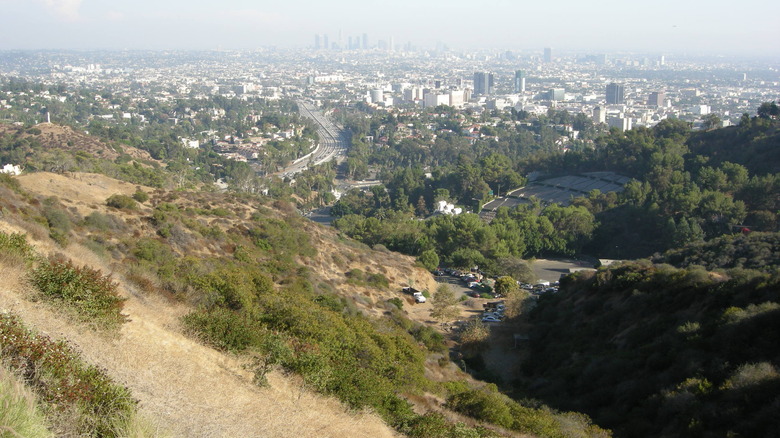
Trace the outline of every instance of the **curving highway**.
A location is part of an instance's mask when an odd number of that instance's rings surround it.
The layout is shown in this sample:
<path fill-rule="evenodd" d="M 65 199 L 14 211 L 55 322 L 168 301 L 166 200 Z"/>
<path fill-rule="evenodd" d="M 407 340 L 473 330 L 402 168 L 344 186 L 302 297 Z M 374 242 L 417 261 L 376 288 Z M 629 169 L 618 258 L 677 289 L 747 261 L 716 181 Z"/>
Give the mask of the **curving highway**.
<path fill-rule="evenodd" d="M 349 137 L 347 132 L 330 121 L 322 112 L 317 109 L 310 103 L 299 100 L 297 103 L 300 114 L 316 121 L 319 126 L 317 131 L 320 141 L 313 152 L 296 160 L 289 166 L 280 172 L 282 176 L 292 176 L 306 169 L 311 165 L 318 165 L 332 160 L 341 158 L 346 156 L 349 143 Z"/>

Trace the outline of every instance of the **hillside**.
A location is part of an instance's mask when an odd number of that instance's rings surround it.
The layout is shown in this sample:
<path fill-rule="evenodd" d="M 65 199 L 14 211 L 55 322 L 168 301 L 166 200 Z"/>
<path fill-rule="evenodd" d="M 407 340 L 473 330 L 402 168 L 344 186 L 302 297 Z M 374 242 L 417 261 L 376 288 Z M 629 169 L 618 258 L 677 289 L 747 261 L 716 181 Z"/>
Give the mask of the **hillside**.
<path fill-rule="evenodd" d="M 437 285 L 428 271 L 415 265 L 413 258 L 364 246 L 299 216 L 288 203 L 244 195 L 206 192 L 168 191 L 129 184 L 100 175 L 76 173 L 64 175 L 40 172 L 0 180 L 0 244 L 22 245 L 11 236 L 22 236 L 40 257 L 24 264 L 15 256 L 1 257 L 0 309 L 20 318 L 27 327 L 73 346 L 86 362 L 99 366 L 114 381 L 128 388 L 144 418 L 178 436 L 379 436 L 447 434 L 457 436 L 556 436 L 563 430 L 580 430 L 587 436 L 607 436 L 584 417 L 521 406 L 465 374 L 447 359 L 445 340 L 430 316 L 430 304 L 415 305 L 400 289 L 406 285 L 433 292 Z M 42 296 L 40 282 L 32 283 L 31 272 L 66 261 L 116 282 L 123 316 L 116 328 L 93 316 L 87 304 Z M 511 417 L 495 417 L 474 403 L 482 398 L 498 403 Z"/>
<path fill-rule="evenodd" d="M 45 226 L 25 220 L 23 215 L 33 211 L 1 186 L 3 219 L 0 223 L 0 231 L 7 233 L 25 233 L 42 254 L 59 254 L 107 273 L 112 272 L 127 300 L 123 309 L 129 320 L 116 336 L 107 336 L 78 324 L 49 306 L 30 300 L 30 288 L 21 269 L 2 261 L 0 288 L 0 309 L 18 314 L 30 326 L 55 338 L 64 339 L 77 347 L 85 359 L 106 369 L 112 378 L 128 387 L 140 403 L 141 412 L 176 436 L 256 436 L 260 430 L 265 436 L 342 436 L 353 433 L 363 436 L 396 436 L 394 432 L 374 415 L 348 411 L 336 400 L 314 394 L 297 380 L 275 370 L 269 376 L 269 385 L 263 389 L 253 385 L 251 372 L 244 368 L 246 358 L 218 352 L 183 334 L 179 318 L 190 311 L 188 304 L 143 291 L 128 279 L 121 260 L 99 255 L 75 242 L 63 248 L 49 240 Z M 104 199 L 114 193 L 133 193 L 136 187 L 97 175 L 74 175 L 70 178 L 59 175 L 40 173 L 19 178 L 27 196 L 62 197 L 61 210 L 79 216 L 89 211 L 108 212 Z M 141 226 L 137 218 L 143 210 L 121 219 Z M 75 230 L 71 238 L 88 237 L 92 233 Z"/>
<path fill-rule="evenodd" d="M 780 427 L 776 413 L 780 402 L 780 284 L 775 267 L 761 272 L 740 267 L 712 272 L 693 265 L 685 269 L 638 260 L 568 277 L 558 294 L 543 296 L 528 318 L 530 340 L 525 361 L 515 372 L 515 389 L 524 394 L 538 398 L 556 407 L 586 412 L 603 425 L 614 428 L 616 436 L 776 436 Z M 744 239 L 738 238 L 719 242 L 717 246 L 724 254 L 740 254 L 740 249 L 723 249 Z M 777 238 L 769 234 L 761 239 L 770 242 Z"/>

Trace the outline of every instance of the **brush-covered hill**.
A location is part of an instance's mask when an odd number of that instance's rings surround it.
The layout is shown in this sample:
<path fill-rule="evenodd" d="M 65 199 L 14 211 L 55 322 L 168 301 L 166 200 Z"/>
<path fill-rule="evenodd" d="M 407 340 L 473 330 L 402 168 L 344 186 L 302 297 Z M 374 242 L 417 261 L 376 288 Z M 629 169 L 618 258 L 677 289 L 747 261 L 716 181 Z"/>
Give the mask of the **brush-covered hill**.
<path fill-rule="evenodd" d="M 778 436 L 780 396 L 780 278 L 773 254 L 763 254 L 763 261 L 773 263 L 754 270 L 757 258 L 747 254 L 748 241 L 761 242 L 759 254 L 772 247 L 777 235 L 768 234 L 728 239 L 679 251 L 664 258 L 669 261 L 684 260 L 682 268 L 642 261 L 630 262 L 568 277 L 557 294 L 543 296 L 529 318 L 531 326 L 528 357 L 516 375 L 518 389 L 555 406 L 589 413 L 599 424 L 612 428 L 617 436 L 632 437 L 657 436 Z M 744 260 L 735 264 L 718 258 L 720 253 Z M 712 272 L 689 261 L 726 268 Z M 698 251 L 705 255 L 695 259 L 690 255 Z"/>
<path fill-rule="evenodd" d="M 496 387 L 472 380 L 449 361 L 445 339 L 430 319 L 430 304 L 417 305 L 400 291 L 403 285 L 433 291 L 437 285 L 430 274 L 411 258 L 380 249 L 372 249 L 301 217 L 288 203 L 255 196 L 205 191 L 169 191 L 130 184 L 98 174 L 37 172 L 15 177 L 0 176 L 0 244 L 5 255 L 0 258 L 0 308 L 22 325 L 54 341 L 63 340 L 83 362 L 96 366 L 114 384 L 125 388 L 134 410 L 150 425 L 163 425 L 171 436 L 466 436 L 605 436 L 609 433 L 591 424 L 587 417 L 521 405 L 496 392 Z M 40 397 L 54 432 L 121 437 L 123 433 L 96 433 L 86 420 L 71 426 L 53 420 L 61 409 L 51 403 L 60 396 L 40 391 L 51 386 L 46 379 L 27 381 Z M 47 360 L 43 357 L 22 355 L 25 350 L 4 342 L 3 355 L 14 353 L 24 364 Z M 153 428 L 142 437 L 163 434 Z"/>

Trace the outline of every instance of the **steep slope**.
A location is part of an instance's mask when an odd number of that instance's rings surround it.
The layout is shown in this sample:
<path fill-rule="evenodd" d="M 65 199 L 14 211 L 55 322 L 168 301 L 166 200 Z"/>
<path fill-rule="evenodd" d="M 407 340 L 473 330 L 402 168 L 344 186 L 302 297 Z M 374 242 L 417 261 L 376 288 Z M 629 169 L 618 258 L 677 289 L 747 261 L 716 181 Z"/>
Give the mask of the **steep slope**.
<path fill-rule="evenodd" d="M 390 437 L 397 435 L 376 416 L 349 412 L 336 400 L 316 395 L 305 389 L 294 379 L 275 372 L 270 375 L 268 388 L 260 388 L 253 384 L 251 373 L 244 368 L 245 360 L 215 351 L 182 334 L 178 318 L 188 312 L 187 306 L 155 296 L 141 293 L 126 281 L 121 282 L 120 290 L 128 299 L 124 307 L 129 319 L 117 336 L 105 335 L 74 323 L 64 315 L 41 303 L 29 301 L 30 292 L 20 269 L 0 261 L 0 309 L 13 312 L 37 330 L 57 339 L 65 339 L 79 350 L 87 361 L 106 369 L 110 376 L 128 387 L 139 401 L 141 411 L 175 436 L 202 437 L 245 436 L 272 436 L 277 437 L 328 436 L 339 437 L 347 435 Z M 111 272 L 111 267 L 83 247 L 71 245 L 64 250 L 46 242 L 35 242 L 41 253 L 60 252 L 73 259 L 106 272 Z M 7 233 L 25 231 L 6 222 L 0 222 L 0 228 Z"/>
<path fill-rule="evenodd" d="M 780 426 L 776 413 L 780 403 L 780 288 L 776 267 L 769 273 L 738 268 L 714 273 L 695 266 L 685 269 L 639 261 L 622 264 L 567 278 L 558 294 L 543 296 L 529 318 L 531 326 L 528 357 L 516 375 L 519 390 L 559 407 L 587 412 L 601 424 L 614 428 L 618 436 L 776 436 Z"/>

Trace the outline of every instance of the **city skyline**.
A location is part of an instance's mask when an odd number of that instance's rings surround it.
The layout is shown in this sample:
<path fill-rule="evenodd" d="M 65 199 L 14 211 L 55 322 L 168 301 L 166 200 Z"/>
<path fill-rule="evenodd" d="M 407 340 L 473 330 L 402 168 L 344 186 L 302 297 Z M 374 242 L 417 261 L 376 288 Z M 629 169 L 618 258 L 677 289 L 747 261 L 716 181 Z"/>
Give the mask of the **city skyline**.
<path fill-rule="evenodd" d="M 273 46 L 285 48 L 311 48 L 314 34 L 328 35 L 331 43 L 338 42 L 338 35 L 342 33 L 345 46 L 348 38 L 368 34 L 374 47 L 379 40 L 394 39 L 396 48 L 408 43 L 430 49 L 442 43 L 455 50 L 486 48 L 529 50 L 552 47 L 554 56 L 571 51 L 683 53 L 693 55 L 736 55 L 769 57 L 780 56 L 780 32 L 772 20 L 780 14 L 780 3 L 763 0 L 747 0 L 737 5 L 721 0 L 709 1 L 706 7 L 667 0 L 658 0 L 650 7 L 628 15 L 623 4 L 608 0 L 596 3 L 567 1 L 554 4 L 529 4 L 498 0 L 489 1 L 477 10 L 471 2 L 436 0 L 424 3 L 399 0 L 390 6 L 374 1 L 341 0 L 324 4 L 295 0 L 273 5 L 243 0 L 225 0 L 217 6 L 210 2 L 174 0 L 153 3 L 149 0 L 99 2 L 95 0 L 0 0 L 4 13 L 0 19 L 0 50 L 71 49 L 248 49 Z"/>

